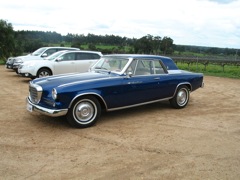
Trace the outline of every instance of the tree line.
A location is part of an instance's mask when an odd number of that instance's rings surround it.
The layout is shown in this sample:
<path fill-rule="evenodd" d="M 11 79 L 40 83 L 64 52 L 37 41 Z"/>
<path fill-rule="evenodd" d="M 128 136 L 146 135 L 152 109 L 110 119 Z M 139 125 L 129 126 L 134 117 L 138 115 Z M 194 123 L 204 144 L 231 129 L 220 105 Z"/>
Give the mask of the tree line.
<path fill-rule="evenodd" d="M 213 54 L 223 54 L 227 55 L 239 53 L 235 49 L 221 48 L 203 47 L 197 46 L 179 45 L 175 45 L 173 39 L 166 36 L 162 37 L 158 36 L 153 36 L 149 34 L 140 38 L 132 38 L 124 37 L 113 35 L 102 35 L 86 34 L 88 35 L 80 34 L 73 34 L 69 33 L 66 35 L 62 35 L 56 32 L 52 32 L 48 31 L 47 32 L 39 31 L 14 31 L 11 23 L 0 19 L 0 59 L 5 59 L 11 56 L 16 56 L 32 52 L 41 47 L 48 46 L 67 46 L 76 47 L 81 49 L 92 50 L 96 50 L 100 51 L 104 54 L 119 53 L 127 53 L 150 54 L 167 55 L 171 55 L 175 52 L 178 52 L 180 54 L 187 51 L 191 52 Z M 98 48 L 102 45 L 112 46 L 112 48 Z"/>

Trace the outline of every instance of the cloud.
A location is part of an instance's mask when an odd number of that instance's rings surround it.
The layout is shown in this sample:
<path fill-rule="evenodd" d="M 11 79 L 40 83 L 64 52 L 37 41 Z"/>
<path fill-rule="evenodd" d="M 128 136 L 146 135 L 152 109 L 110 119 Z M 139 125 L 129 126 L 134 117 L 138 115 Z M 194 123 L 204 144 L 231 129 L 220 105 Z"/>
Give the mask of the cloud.
<path fill-rule="evenodd" d="M 226 4 L 231 3 L 237 0 L 208 0 L 210 1 L 222 4 Z"/>
<path fill-rule="evenodd" d="M 123 0 L 119 1 L 101 0 L 102 1 L 94 0 L 83 1 L 71 0 L 60 2 L 56 0 L 44 0 L 40 1 L 22 0 L 11 0 L 0 2 L 0 17 L 5 20 L 13 24 L 14 30 L 29 30 L 54 31 L 66 35 L 67 33 L 80 34 L 86 34 L 90 33 L 100 35 L 112 34 L 132 38 L 139 38 L 149 34 L 156 36 L 167 36 L 172 38 L 175 44 L 195 45 L 221 47 L 240 48 L 240 38 L 239 34 L 240 20 L 240 0 L 184 0 L 180 1 L 176 0 L 160 1 L 156 0 L 140 1 L 135 1 Z"/>

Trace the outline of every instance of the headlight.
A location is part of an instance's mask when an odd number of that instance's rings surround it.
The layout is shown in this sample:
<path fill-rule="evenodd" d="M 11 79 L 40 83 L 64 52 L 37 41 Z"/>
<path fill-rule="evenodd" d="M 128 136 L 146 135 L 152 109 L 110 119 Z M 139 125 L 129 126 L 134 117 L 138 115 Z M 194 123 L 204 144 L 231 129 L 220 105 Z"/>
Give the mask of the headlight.
<path fill-rule="evenodd" d="M 52 97 L 55 101 L 57 98 L 57 91 L 54 87 L 52 90 Z"/>
<path fill-rule="evenodd" d="M 15 63 L 23 63 L 22 59 L 15 59 Z"/>

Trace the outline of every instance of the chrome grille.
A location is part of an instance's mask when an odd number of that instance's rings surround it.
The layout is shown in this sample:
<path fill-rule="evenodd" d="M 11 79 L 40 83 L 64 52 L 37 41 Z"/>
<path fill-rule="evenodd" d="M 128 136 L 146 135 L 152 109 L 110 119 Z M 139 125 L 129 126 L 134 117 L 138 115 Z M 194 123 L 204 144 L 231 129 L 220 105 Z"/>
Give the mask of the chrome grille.
<path fill-rule="evenodd" d="M 40 100 L 42 95 L 42 87 L 38 85 L 30 83 L 29 88 L 29 94 L 31 101 L 35 104 L 39 103 Z"/>

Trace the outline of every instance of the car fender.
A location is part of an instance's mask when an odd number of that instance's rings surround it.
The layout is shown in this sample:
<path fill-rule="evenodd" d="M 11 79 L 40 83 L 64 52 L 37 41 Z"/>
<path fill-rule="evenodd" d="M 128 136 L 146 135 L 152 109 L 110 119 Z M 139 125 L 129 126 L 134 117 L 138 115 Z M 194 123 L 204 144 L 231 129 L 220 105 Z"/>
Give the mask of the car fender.
<path fill-rule="evenodd" d="M 47 63 L 46 65 L 46 60 L 44 63 L 40 63 L 36 65 L 35 69 L 34 74 L 37 75 L 38 71 L 43 68 L 49 69 L 52 73 L 53 74 L 54 73 L 53 69 L 53 65 L 51 63 Z"/>
<path fill-rule="evenodd" d="M 94 90 L 92 91 L 86 92 L 82 92 L 76 95 L 71 101 L 68 107 L 69 108 L 70 108 L 75 100 L 81 97 L 86 96 L 90 96 L 88 95 L 96 97 L 99 101 L 102 106 L 105 106 L 103 107 L 107 110 L 108 108 L 106 103 L 104 99 L 101 95 L 101 92 L 99 91 Z"/>
<path fill-rule="evenodd" d="M 190 93 L 192 91 L 192 87 L 191 83 L 187 82 L 181 82 L 183 83 L 179 83 L 176 87 L 176 88 L 172 97 L 174 97 L 177 91 L 178 87 L 182 85 L 186 85 L 189 89 Z"/>

